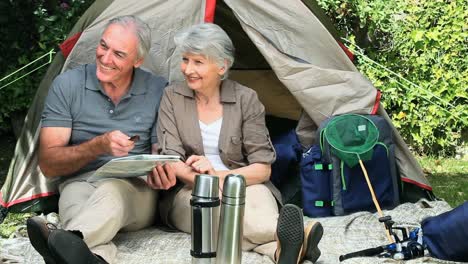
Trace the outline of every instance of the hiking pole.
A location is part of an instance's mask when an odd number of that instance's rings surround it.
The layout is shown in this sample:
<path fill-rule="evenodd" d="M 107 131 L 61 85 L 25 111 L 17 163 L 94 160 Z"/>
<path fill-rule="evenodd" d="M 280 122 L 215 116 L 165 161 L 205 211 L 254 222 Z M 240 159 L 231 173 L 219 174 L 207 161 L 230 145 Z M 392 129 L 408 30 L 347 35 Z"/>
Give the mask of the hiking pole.
<path fill-rule="evenodd" d="M 358 154 L 359 159 L 359 163 L 364 174 L 368 187 L 372 197 L 373 202 L 377 210 L 380 217 L 380 218 L 384 217 L 381 209 L 379 204 L 372 186 L 366 169 L 361 159 Z M 394 243 L 394 241 L 389 232 L 389 231 L 385 225 L 384 223 L 386 235 L 390 243 Z"/>

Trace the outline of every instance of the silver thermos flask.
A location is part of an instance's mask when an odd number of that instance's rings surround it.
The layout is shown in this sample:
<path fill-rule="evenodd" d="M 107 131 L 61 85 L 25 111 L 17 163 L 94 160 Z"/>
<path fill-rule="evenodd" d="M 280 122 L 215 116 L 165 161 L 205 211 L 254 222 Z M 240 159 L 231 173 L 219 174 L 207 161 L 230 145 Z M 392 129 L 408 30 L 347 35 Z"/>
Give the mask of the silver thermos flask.
<path fill-rule="evenodd" d="M 195 176 L 195 183 L 192 192 L 192 196 L 190 201 L 191 209 L 191 230 L 192 246 L 191 248 L 192 264 L 214 264 L 215 262 L 218 235 L 219 219 L 219 208 L 220 204 L 219 193 L 219 177 L 203 174 Z"/>
<path fill-rule="evenodd" d="M 231 174 L 226 176 L 223 187 L 221 209 L 219 233 L 217 251 L 216 264 L 237 264 L 241 263 L 242 255 L 243 223 L 245 202 L 246 184 L 244 176 Z"/>

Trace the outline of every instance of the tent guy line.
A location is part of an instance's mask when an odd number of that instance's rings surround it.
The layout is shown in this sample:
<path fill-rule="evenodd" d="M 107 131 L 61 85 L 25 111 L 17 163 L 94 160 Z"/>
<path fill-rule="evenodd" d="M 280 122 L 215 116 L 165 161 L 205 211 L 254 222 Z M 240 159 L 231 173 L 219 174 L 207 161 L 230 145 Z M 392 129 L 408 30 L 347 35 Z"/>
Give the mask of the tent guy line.
<path fill-rule="evenodd" d="M 18 69 L 12 73 L 0 79 L 0 83 L 7 79 L 16 74 L 20 71 L 27 68 L 31 65 L 45 57 L 48 56 L 48 61 L 34 69 L 23 75 L 4 85 L 0 87 L 0 90 L 27 76 L 32 73 L 45 66 L 51 63 L 53 58 L 53 56 L 56 52 L 52 48 L 50 51 L 42 55 L 33 61 Z"/>

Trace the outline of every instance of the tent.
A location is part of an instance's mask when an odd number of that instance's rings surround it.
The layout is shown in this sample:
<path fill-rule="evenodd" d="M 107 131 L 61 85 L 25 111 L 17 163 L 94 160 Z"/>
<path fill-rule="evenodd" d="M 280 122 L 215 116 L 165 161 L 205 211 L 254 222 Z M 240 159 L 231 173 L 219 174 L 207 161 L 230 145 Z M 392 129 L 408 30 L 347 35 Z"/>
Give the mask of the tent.
<path fill-rule="evenodd" d="M 251 0 L 240 1 L 232 0 L 170 0 L 137 0 L 133 1 L 117 0 L 96 0 L 82 16 L 70 33 L 69 37 L 62 45 L 39 86 L 34 100 L 29 110 L 3 187 L 0 194 L 0 224 L 8 212 L 48 212 L 56 209 L 57 195 L 55 184 L 42 176 L 38 164 L 38 140 L 41 113 L 50 83 L 57 74 L 80 64 L 94 62 L 95 48 L 104 26 L 109 19 L 119 15 L 134 14 L 147 22 L 152 30 L 152 46 L 143 67 L 173 81 L 181 79 L 174 53 L 173 35 L 178 31 L 196 23 L 211 22 L 218 24 L 230 35 L 236 48 L 236 58 L 230 78 L 256 90 L 269 115 L 294 120 L 297 124 L 296 131 L 302 146 L 313 144 L 315 131 L 319 124 L 329 116 L 346 113 L 377 114 L 391 121 L 379 102 L 380 94 L 367 79 L 358 72 L 350 59 L 351 55 L 339 41 L 337 34 L 314 0 L 289 0 L 285 1 Z M 392 126 L 397 147 L 396 157 L 406 199 L 413 200 L 423 197 L 430 197 L 432 189 L 421 169 L 396 129 Z"/>

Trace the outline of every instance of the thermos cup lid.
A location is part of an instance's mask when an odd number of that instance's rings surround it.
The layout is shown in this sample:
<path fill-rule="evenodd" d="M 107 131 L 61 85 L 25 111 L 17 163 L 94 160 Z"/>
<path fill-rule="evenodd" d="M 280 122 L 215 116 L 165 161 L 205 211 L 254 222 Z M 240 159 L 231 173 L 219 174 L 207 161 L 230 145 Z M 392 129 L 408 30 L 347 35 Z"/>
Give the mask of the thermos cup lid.
<path fill-rule="evenodd" d="M 192 191 L 192 195 L 204 198 L 219 198 L 219 178 L 216 176 L 204 174 L 199 174 L 195 176 L 195 181 L 194 186 Z"/>
<path fill-rule="evenodd" d="M 246 183 L 244 178 L 242 175 L 234 174 L 230 174 L 225 177 L 224 181 L 223 190 L 223 196 L 234 198 L 243 198 L 245 197 L 245 193 Z"/>

